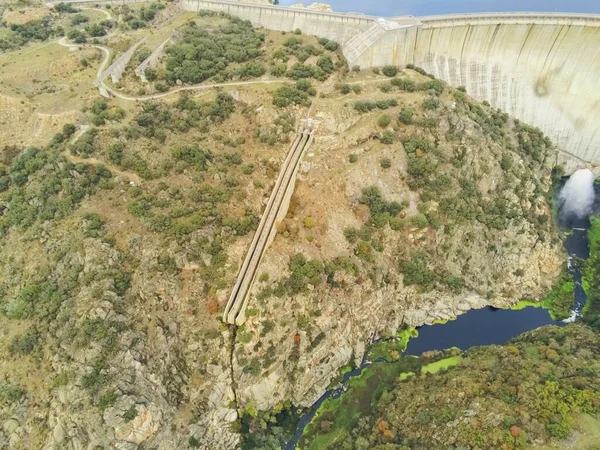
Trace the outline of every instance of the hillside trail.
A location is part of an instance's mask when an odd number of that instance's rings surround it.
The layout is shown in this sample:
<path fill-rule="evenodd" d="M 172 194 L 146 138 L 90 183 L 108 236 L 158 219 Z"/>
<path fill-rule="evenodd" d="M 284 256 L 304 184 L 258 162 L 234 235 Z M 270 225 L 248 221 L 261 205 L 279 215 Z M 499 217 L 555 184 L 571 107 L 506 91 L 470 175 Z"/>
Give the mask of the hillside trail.
<path fill-rule="evenodd" d="M 143 180 L 135 172 L 125 171 L 107 161 L 92 157 L 83 158 L 72 154 L 67 150 L 62 153 L 69 161 L 75 164 L 92 164 L 103 165 L 113 173 L 121 177 L 129 180 L 138 186 L 142 184 Z M 75 135 L 71 142 L 71 144 L 75 143 L 90 127 L 84 125 Z"/>

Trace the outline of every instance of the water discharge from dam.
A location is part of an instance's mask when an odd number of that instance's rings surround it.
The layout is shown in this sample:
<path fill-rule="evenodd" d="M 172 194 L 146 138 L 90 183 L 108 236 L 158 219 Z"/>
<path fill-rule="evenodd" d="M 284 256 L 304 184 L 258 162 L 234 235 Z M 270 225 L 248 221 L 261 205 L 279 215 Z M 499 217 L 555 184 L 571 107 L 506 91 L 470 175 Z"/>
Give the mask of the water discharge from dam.
<path fill-rule="evenodd" d="M 591 213 L 594 203 L 595 198 L 594 183 L 594 174 L 588 169 L 580 169 L 573 174 L 564 185 L 558 196 L 558 200 L 559 212 L 562 218 L 567 219 L 571 216 L 575 216 L 578 218 L 583 218 L 587 216 Z"/>

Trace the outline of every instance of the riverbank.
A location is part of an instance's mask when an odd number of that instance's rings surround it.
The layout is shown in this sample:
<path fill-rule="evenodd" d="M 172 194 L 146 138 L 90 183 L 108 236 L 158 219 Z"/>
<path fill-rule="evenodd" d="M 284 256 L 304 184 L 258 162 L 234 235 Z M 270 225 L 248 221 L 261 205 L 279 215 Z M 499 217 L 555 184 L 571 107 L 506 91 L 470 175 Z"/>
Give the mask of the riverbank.
<path fill-rule="evenodd" d="M 394 386 L 374 398 L 360 414 L 345 411 L 346 407 L 354 410 L 368 399 L 360 383 L 350 387 L 342 399 L 329 403 L 328 407 L 340 405 L 339 409 L 318 415 L 307 429 L 300 446 L 304 449 L 349 448 L 375 448 L 382 444 L 404 445 L 410 447 L 443 448 L 447 446 L 491 448 L 523 448 L 529 442 L 544 444 L 549 448 L 564 448 L 563 439 L 569 436 L 580 414 L 596 414 L 600 412 L 599 380 L 600 336 L 583 324 L 570 324 L 563 328 L 549 326 L 526 333 L 501 346 L 476 347 L 449 357 L 447 353 L 434 352 L 418 358 L 405 356 L 391 367 L 405 367 L 404 375 L 380 381 Z M 586 439 L 586 431 L 574 435 L 570 441 L 575 442 Z M 373 370 L 379 370 L 375 364 Z"/>
<path fill-rule="evenodd" d="M 514 319 L 526 319 L 527 326 L 535 329 L 531 314 L 535 312 L 549 316 L 556 325 L 564 325 L 559 320 L 582 318 L 595 329 L 600 329 L 600 217 L 590 217 L 589 227 L 583 236 L 570 233 L 564 245 L 570 250 L 569 271 L 564 273 L 544 299 L 540 301 L 522 300 L 504 313 L 517 313 Z M 453 346 L 458 337 L 458 348 L 469 349 L 469 340 L 460 340 L 460 331 L 467 329 L 470 336 L 481 342 L 481 331 L 467 325 L 466 319 L 475 317 L 472 311 L 455 320 L 455 328 L 444 325 L 405 329 L 395 339 L 377 343 L 368 352 L 369 356 L 393 362 L 389 364 L 378 362 L 364 369 L 357 379 L 369 379 L 374 376 L 383 386 L 393 384 L 391 380 L 381 376 L 383 372 L 396 377 L 396 388 L 405 380 L 415 377 L 419 373 L 436 373 L 458 364 L 471 351 L 449 350 L 459 353 L 429 365 L 433 370 L 418 368 L 418 362 L 437 354 L 435 345 Z M 339 398 L 325 401 L 318 410 L 300 438 L 301 448 L 329 448 L 335 442 L 337 447 L 353 429 L 361 425 L 361 418 L 377 416 L 376 405 L 386 404 L 392 388 L 381 392 L 378 399 L 372 399 L 378 393 L 374 388 L 369 389 L 365 382 L 348 382 L 347 391 Z M 550 438 L 565 438 L 571 429 L 573 419 L 568 413 L 587 412 L 594 408 L 571 400 L 566 402 L 567 414 L 563 412 L 558 423 L 548 423 L 545 427 Z M 504 420 L 513 425 L 507 430 L 515 444 L 527 442 L 527 434 L 522 432 L 517 420 Z M 519 320 L 482 320 L 478 317 L 472 324 L 486 328 L 509 323 L 514 326 Z M 562 358 L 557 351 L 557 341 L 553 340 L 548 347 L 542 347 L 545 359 L 556 362 Z M 376 426 L 380 433 L 390 441 L 395 434 L 386 420 L 383 426 L 380 418 Z M 582 284 L 587 298 L 582 312 L 576 293 L 576 287 Z M 589 256 L 583 265 L 583 277 L 572 258 L 579 255 Z M 356 412 L 365 401 L 363 395 L 371 399 L 364 411 Z M 474 352 L 494 351 L 485 347 L 475 347 Z M 511 354 L 520 355 L 519 349 L 509 345 Z M 564 340 L 563 332 L 554 330 L 555 336 Z M 405 368 L 400 374 L 394 374 L 394 368 Z M 527 338 L 523 335 L 513 340 L 518 342 Z M 389 366 L 389 370 L 382 372 L 379 366 Z M 559 395 L 553 386 L 550 395 Z M 420 358 L 414 359 L 419 352 L 424 352 Z M 537 391 L 548 386 L 540 384 Z M 504 339 L 496 334 L 496 339 Z M 409 338 L 419 336 L 414 341 Z M 538 330 L 532 333 L 544 333 Z M 409 403 L 407 407 L 415 406 Z M 478 315 L 486 312 L 482 310 Z"/>
<path fill-rule="evenodd" d="M 596 281 L 600 274 L 599 254 L 600 250 L 600 218 L 586 218 L 573 221 L 566 227 L 564 244 L 570 255 L 567 267 L 546 296 L 539 301 L 522 300 L 505 311 L 488 308 L 478 311 L 471 311 L 455 319 L 449 326 L 446 320 L 436 325 L 401 330 L 395 338 L 375 343 L 367 352 L 367 360 L 376 362 L 369 366 L 367 361 L 362 368 L 356 370 L 357 379 L 369 378 L 372 370 L 381 378 L 381 373 L 377 367 L 388 361 L 392 367 L 402 366 L 414 356 L 428 357 L 431 353 L 451 347 L 466 349 L 476 346 L 503 343 L 523 332 L 545 325 L 545 321 L 561 326 L 566 319 L 575 320 L 583 315 L 586 322 L 594 324 L 598 317 L 593 311 L 600 308 L 595 293 L 600 286 Z M 327 448 L 332 442 L 337 442 L 358 424 L 358 418 L 369 414 L 368 410 L 361 413 L 355 411 L 361 403 L 356 396 L 376 393 L 363 383 L 350 381 L 344 388 L 345 392 L 321 402 L 304 432 L 298 431 L 286 448 L 293 449 L 299 440 L 302 448 Z M 459 361 L 447 358 L 433 367 L 445 370 Z M 415 376 L 416 371 L 406 370 L 399 374 L 397 380 L 401 381 Z M 588 298 L 584 308 L 578 290 L 583 282 Z M 583 278 L 576 258 L 588 258 L 584 266 Z M 389 384 L 390 380 L 382 379 L 380 383 Z M 326 418 L 330 416 L 336 419 L 332 422 Z M 366 392 L 351 394 L 362 389 Z M 372 411 L 374 402 L 368 403 Z M 557 217 L 556 224 L 561 228 Z M 326 431 L 330 426 L 333 431 Z"/>
<path fill-rule="evenodd" d="M 585 263 L 582 279 L 582 283 L 587 299 L 586 303 L 583 309 L 584 320 L 596 329 L 600 329 L 600 217 L 592 217 L 590 221 L 591 225 L 588 231 L 589 251 L 589 257 Z"/>

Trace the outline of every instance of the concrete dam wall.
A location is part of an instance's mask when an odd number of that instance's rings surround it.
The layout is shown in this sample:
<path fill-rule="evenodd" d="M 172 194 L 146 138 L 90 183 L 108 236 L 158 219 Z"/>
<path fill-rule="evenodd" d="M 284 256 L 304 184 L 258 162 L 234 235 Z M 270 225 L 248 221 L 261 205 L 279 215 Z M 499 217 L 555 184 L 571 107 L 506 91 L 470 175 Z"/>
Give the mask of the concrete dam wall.
<path fill-rule="evenodd" d="M 362 69 L 392 65 L 402 67 L 413 64 L 456 87 L 465 86 L 469 94 L 480 101 L 487 100 L 492 105 L 525 122 L 540 128 L 557 143 L 569 163 L 568 171 L 572 171 L 584 161 L 600 165 L 600 133 L 596 132 L 600 119 L 600 15 L 520 13 L 470 14 L 423 17 L 397 17 L 385 19 L 358 14 L 348 14 L 221 0 L 178 0 L 182 9 L 188 11 L 211 10 L 225 12 L 269 29 L 284 31 L 300 29 L 305 33 L 328 38 L 340 43 L 350 66 L 359 65 Z M 107 0 L 99 2 L 117 4 L 135 2 L 140 0 Z M 63 0 L 70 3 L 100 3 L 94 0 Z"/>
<path fill-rule="evenodd" d="M 181 0 L 180 4 L 183 9 L 188 11 L 211 10 L 224 12 L 250 21 L 253 25 L 279 31 L 292 31 L 298 28 L 305 33 L 334 40 L 340 43 L 345 42 L 358 33 L 362 32 L 372 25 L 374 18 L 360 15 L 332 13 L 325 11 L 317 11 L 266 5 L 257 5 L 232 1 L 190 0 Z"/>
<path fill-rule="evenodd" d="M 423 25 L 413 28 L 388 31 L 352 62 L 363 67 L 381 66 L 387 64 L 402 66 L 412 63 L 454 86 L 465 86 L 469 94 L 479 100 L 486 100 L 496 107 L 525 122 L 539 127 L 555 141 L 561 149 L 584 161 L 600 163 L 600 135 L 596 132 L 600 119 L 600 20 L 593 18 L 548 16 L 544 17 L 498 15 L 437 18 L 419 18 Z"/>
<path fill-rule="evenodd" d="M 465 86 L 469 94 L 480 101 L 484 100 L 523 121 L 538 127 L 553 139 L 563 151 L 582 161 L 600 164 L 600 133 L 596 132 L 600 119 L 600 16 L 569 14 L 536 14 L 522 13 L 458 15 L 423 17 L 400 17 L 385 19 L 355 14 L 344 14 L 213 0 L 181 0 L 184 10 L 206 9 L 223 11 L 250 21 L 256 26 L 290 32 L 298 27 L 305 33 L 336 40 L 341 44 L 350 66 L 359 65 L 362 69 L 387 65 L 403 66 L 413 64 L 456 87 Z"/>

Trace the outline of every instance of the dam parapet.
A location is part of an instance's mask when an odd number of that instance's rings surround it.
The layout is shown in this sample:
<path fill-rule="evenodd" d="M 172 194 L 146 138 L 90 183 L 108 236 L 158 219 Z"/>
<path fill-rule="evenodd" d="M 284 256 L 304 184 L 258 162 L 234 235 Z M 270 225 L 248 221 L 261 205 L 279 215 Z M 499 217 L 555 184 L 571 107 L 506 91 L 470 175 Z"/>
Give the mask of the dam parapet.
<path fill-rule="evenodd" d="M 198 11 L 203 10 L 220 11 L 249 21 L 256 26 L 278 31 L 293 31 L 299 28 L 303 33 L 331 39 L 341 44 L 370 27 L 376 19 L 375 17 L 356 14 L 343 14 L 325 11 L 257 4 L 242 3 L 234 1 L 196 0 L 180 0 L 180 6 L 187 11 Z"/>

